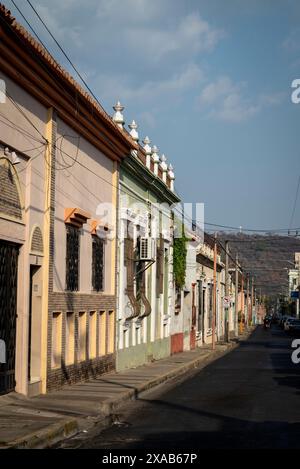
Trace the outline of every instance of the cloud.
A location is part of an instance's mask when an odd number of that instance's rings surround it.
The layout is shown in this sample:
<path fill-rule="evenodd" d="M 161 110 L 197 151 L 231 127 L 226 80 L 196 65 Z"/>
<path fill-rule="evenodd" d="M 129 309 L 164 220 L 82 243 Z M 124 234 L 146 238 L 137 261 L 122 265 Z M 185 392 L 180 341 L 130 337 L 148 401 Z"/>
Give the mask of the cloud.
<path fill-rule="evenodd" d="M 284 98 L 284 93 L 262 94 L 254 98 L 252 98 L 246 95 L 247 87 L 247 82 L 234 83 L 228 76 L 223 76 L 218 78 L 215 82 L 210 83 L 204 87 L 198 99 L 199 108 L 205 111 L 209 117 L 224 121 L 237 123 L 245 121 L 257 114 L 265 107 L 280 104 Z"/>
<path fill-rule="evenodd" d="M 115 100 L 117 98 L 124 102 L 133 101 L 142 105 L 156 104 L 160 101 L 166 102 L 187 91 L 198 86 L 203 78 L 203 71 L 195 64 L 191 63 L 185 67 L 180 73 L 176 73 L 165 79 L 146 80 L 140 84 L 135 85 L 132 81 L 131 75 L 123 76 L 121 81 L 117 76 L 98 75 L 97 80 L 99 90 L 104 95 Z"/>
<path fill-rule="evenodd" d="M 282 45 L 284 49 L 291 53 L 300 51 L 300 27 L 297 27 L 291 31 L 284 41 Z"/>
<path fill-rule="evenodd" d="M 37 0 L 36 8 L 83 76 L 87 77 L 90 86 L 105 106 L 114 103 L 116 98 L 122 100 L 125 106 L 134 106 L 160 109 L 165 106 L 179 103 L 187 93 L 203 81 L 203 73 L 200 61 L 204 55 L 212 52 L 225 35 L 224 31 L 204 19 L 194 7 L 187 9 L 182 3 L 171 0 L 112 0 L 89 0 L 83 7 L 81 0 L 51 0 L 51 7 L 46 0 Z M 33 21 L 55 57 L 79 80 L 61 53 L 53 43 L 30 9 L 26 12 L 32 16 Z M 154 124 L 154 120 L 148 117 L 148 122 Z"/>
<path fill-rule="evenodd" d="M 117 24 L 120 26 L 144 23 L 149 23 L 160 16 L 164 11 L 169 1 L 163 3 L 157 0 L 152 0 L 151 2 L 147 0 L 98 0 L 96 3 L 96 17 L 101 21 Z"/>
<path fill-rule="evenodd" d="M 129 47 L 133 49 L 137 53 L 140 51 L 146 57 L 150 58 L 156 62 L 164 60 L 166 57 L 175 55 L 185 57 L 185 58 L 195 56 L 202 52 L 208 52 L 214 49 L 217 44 L 225 35 L 224 31 L 211 27 L 209 23 L 203 20 L 198 13 L 191 13 L 180 19 L 178 23 L 171 28 L 152 25 L 145 25 L 142 27 L 131 28 L 126 31 L 125 38 Z"/>

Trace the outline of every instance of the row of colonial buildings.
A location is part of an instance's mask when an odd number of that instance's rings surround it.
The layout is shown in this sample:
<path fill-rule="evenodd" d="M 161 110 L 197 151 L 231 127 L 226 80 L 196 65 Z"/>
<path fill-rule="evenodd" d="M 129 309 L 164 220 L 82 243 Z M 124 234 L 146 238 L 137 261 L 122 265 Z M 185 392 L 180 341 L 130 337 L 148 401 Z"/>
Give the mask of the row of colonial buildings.
<path fill-rule="evenodd" d="M 16 391 L 31 396 L 57 389 L 65 384 L 92 378 L 106 372 L 134 367 L 212 342 L 213 328 L 213 240 L 190 227 L 184 227 L 186 254 L 184 262 L 174 255 L 176 223 L 181 225 L 179 212 L 174 208 L 180 201 L 174 187 L 174 170 L 147 137 L 140 143 L 135 121 L 125 130 L 122 104 L 117 102 L 112 118 L 102 108 L 11 15 L 5 7 L 0 5 L 0 78 L 1 82 L 0 123 L 0 394 Z M 215 339 L 223 339 L 225 327 L 225 269 L 218 249 L 217 256 Z M 237 312 L 245 309 L 244 291 L 235 294 L 234 276 L 230 277 L 229 327 L 231 335 L 238 332 Z M 174 269 L 182 261 L 185 268 L 185 281 L 178 285 Z M 240 304 L 235 307 L 236 297 Z"/>

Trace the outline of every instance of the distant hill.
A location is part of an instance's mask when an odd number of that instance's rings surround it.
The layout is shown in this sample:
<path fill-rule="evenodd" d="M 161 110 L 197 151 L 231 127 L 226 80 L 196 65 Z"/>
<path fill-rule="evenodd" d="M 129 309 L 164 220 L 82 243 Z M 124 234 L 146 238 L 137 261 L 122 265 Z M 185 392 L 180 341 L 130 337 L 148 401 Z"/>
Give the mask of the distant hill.
<path fill-rule="evenodd" d="M 288 276 L 287 269 L 293 268 L 295 252 L 300 252 L 300 238 L 286 236 L 272 235 L 261 235 L 235 234 L 222 232 L 218 234 L 218 237 L 223 244 L 228 239 L 230 243 L 230 254 L 235 260 L 236 251 L 238 251 L 239 257 L 242 267 L 255 276 L 255 282 L 258 289 L 261 288 L 261 293 L 270 296 L 280 293 L 288 294 Z M 224 260 L 224 251 L 221 256 Z"/>

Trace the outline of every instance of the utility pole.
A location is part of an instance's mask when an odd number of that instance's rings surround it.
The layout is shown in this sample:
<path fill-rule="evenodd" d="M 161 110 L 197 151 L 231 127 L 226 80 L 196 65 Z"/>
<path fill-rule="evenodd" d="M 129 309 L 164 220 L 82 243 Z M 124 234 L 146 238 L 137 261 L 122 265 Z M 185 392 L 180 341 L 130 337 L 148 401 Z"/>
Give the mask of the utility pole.
<path fill-rule="evenodd" d="M 225 305 L 225 341 L 229 343 L 229 290 L 229 242 L 225 240 L 225 298 L 226 296 Z"/>
<path fill-rule="evenodd" d="M 236 258 L 235 277 L 235 335 L 238 336 L 238 310 L 239 286 L 239 274 L 238 257 L 238 253 L 236 253 Z"/>
<path fill-rule="evenodd" d="M 297 287 L 298 293 L 298 297 L 296 299 L 296 318 L 299 319 L 299 304 L 300 298 L 299 300 L 300 290 L 300 260 L 299 260 L 297 280 L 298 285 Z M 296 257 L 295 260 L 296 268 L 297 266 L 296 261 Z"/>
<path fill-rule="evenodd" d="M 258 307 L 258 299 L 257 294 L 257 290 L 255 287 L 254 291 L 255 305 L 255 326 L 257 323 Z"/>
<path fill-rule="evenodd" d="M 252 276 L 251 281 L 251 326 L 253 322 L 253 304 L 255 304 L 254 299 L 254 279 Z"/>
<path fill-rule="evenodd" d="M 249 284 L 250 280 L 249 278 L 249 274 L 247 274 L 247 288 L 246 292 L 247 290 L 246 297 L 246 324 L 248 328 L 249 320 Z"/>
<path fill-rule="evenodd" d="M 215 232 L 214 243 L 214 260 L 213 281 L 213 308 L 212 329 L 212 348 L 214 351 L 215 347 L 215 339 L 216 319 L 216 302 L 217 282 L 217 242 L 216 238 L 217 236 Z"/>
<path fill-rule="evenodd" d="M 243 322 L 245 318 L 244 303 L 244 276 L 242 273 L 241 286 L 241 332 L 243 332 Z"/>

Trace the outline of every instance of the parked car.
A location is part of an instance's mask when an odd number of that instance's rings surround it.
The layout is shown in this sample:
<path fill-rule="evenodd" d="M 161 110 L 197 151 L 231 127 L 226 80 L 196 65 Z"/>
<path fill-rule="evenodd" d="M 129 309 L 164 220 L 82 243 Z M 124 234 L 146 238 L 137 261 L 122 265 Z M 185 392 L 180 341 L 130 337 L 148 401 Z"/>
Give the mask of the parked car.
<path fill-rule="evenodd" d="M 291 319 L 293 320 L 289 320 L 286 324 L 286 331 L 290 334 L 295 334 L 300 333 L 300 320 L 298 319 Z"/>
<path fill-rule="evenodd" d="M 291 316 L 286 315 L 282 316 L 279 326 L 280 325 L 284 330 L 285 322 L 289 319 L 294 319 Z"/>
<path fill-rule="evenodd" d="M 289 327 L 290 323 L 294 321 L 295 319 L 290 317 L 288 318 L 284 321 L 284 330 L 287 331 L 289 330 Z"/>

